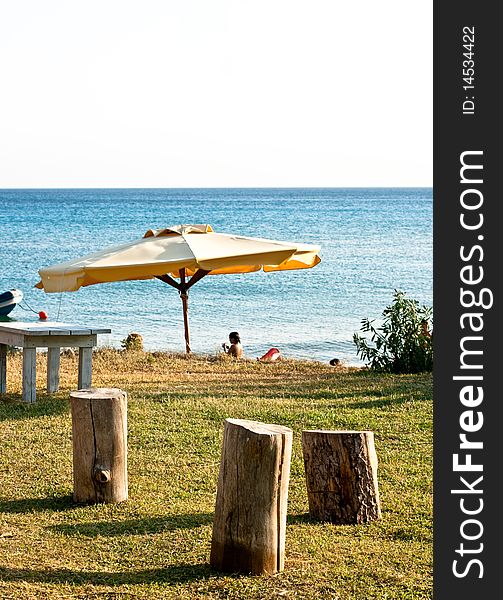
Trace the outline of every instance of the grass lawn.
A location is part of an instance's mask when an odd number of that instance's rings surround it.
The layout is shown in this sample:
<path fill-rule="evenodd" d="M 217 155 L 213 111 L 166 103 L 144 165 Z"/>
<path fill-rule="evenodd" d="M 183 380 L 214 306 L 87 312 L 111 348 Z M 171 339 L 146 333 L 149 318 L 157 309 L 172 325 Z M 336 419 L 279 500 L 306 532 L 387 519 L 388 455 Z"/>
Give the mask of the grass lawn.
<path fill-rule="evenodd" d="M 50 397 L 42 391 L 45 374 L 44 355 L 38 356 L 38 402 L 32 405 L 20 404 L 21 356 L 9 356 L 9 393 L 0 402 L 0 598 L 22 600 L 34 598 L 244 598 L 420 599 L 432 597 L 432 375 L 377 375 L 365 370 L 334 368 L 324 364 L 293 361 L 264 364 L 252 361 L 236 362 L 224 358 L 171 356 L 163 353 L 129 353 L 106 349 L 94 353 L 93 384 L 104 387 L 118 387 L 128 392 L 128 453 L 129 501 L 116 505 L 78 506 L 72 502 L 72 454 L 69 391 L 76 388 L 77 358 L 61 357 L 61 391 Z M 285 571 L 274 576 L 222 575 L 209 567 L 212 523 L 224 422 L 226 417 L 251 419 L 290 426 L 294 432 L 287 526 Z M 375 431 L 382 519 L 367 525 L 343 526 L 313 522 L 309 519 L 301 446 L 302 429 L 369 429 Z"/>

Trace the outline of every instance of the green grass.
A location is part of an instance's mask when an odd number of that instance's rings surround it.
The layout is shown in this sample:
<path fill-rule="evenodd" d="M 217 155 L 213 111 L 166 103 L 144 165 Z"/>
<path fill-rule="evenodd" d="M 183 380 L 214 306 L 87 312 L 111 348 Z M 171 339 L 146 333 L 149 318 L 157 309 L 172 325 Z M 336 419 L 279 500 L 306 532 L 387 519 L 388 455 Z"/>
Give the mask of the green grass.
<path fill-rule="evenodd" d="M 72 502 L 72 457 L 69 391 L 76 388 L 77 359 L 62 357 L 61 391 L 51 397 L 43 393 L 44 357 L 39 355 L 38 402 L 30 406 L 20 403 L 20 356 L 9 356 L 9 394 L 0 401 L 0 599 L 43 598 L 198 598 L 415 599 L 432 598 L 432 375 L 379 375 L 363 370 L 330 367 L 320 363 L 288 361 L 267 364 L 198 357 L 103 350 L 94 354 L 93 385 L 120 388 L 128 392 L 128 451 L 129 501 L 116 505 L 77 506 Z M 228 417 L 253 419 L 292 427 L 294 434 L 288 513 L 285 571 L 274 576 L 223 575 L 212 570 L 208 563 L 224 419 Z M 379 463 L 378 478 L 383 518 L 367 525 L 343 526 L 314 522 L 309 519 L 301 447 L 302 429 L 373 429 Z"/>

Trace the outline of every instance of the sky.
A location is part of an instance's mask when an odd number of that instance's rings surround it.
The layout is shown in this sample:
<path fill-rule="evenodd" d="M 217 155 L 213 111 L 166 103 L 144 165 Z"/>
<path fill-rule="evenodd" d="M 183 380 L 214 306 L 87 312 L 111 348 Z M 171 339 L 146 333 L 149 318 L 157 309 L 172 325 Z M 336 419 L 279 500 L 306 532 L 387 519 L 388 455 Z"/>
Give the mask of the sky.
<path fill-rule="evenodd" d="M 432 0 L 362 0 L 355 2 L 332 0 L 81 0 L 0 0 L 0 188 L 131 187 L 311 187 L 432 186 L 432 105 Z"/>

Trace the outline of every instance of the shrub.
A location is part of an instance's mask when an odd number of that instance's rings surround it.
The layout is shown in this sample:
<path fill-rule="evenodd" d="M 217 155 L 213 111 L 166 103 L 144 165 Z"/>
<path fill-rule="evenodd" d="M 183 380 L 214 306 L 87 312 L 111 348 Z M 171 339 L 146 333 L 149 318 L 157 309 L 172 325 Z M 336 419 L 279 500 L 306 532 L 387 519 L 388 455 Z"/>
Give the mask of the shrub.
<path fill-rule="evenodd" d="M 386 307 L 382 314 L 382 325 L 378 327 L 374 326 L 375 320 L 363 319 L 361 331 L 370 335 L 370 339 L 354 333 L 353 340 L 357 348 L 357 354 L 370 368 L 380 372 L 399 373 L 416 373 L 433 371 L 433 350 L 432 337 L 430 332 L 432 327 L 432 307 L 420 306 L 417 301 L 406 297 L 404 292 L 395 290 L 392 304 Z"/>
<path fill-rule="evenodd" d="M 143 351 L 143 339 L 140 333 L 132 333 L 128 334 L 128 336 L 121 341 L 121 345 L 125 351 L 134 352 L 139 352 Z"/>

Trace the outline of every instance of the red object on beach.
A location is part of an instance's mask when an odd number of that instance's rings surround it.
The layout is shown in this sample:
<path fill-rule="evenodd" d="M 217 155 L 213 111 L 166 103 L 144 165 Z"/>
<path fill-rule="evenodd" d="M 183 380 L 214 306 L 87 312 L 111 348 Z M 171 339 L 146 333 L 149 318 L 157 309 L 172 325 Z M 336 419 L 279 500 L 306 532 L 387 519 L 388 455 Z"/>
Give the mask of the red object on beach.
<path fill-rule="evenodd" d="M 258 360 L 263 361 L 273 361 L 279 358 L 280 354 L 280 352 L 278 348 L 277 348 L 272 347 L 268 352 L 258 359 Z"/>
<path fill-rule="evenodd" d="M 39 319 L 43 320 L 47 320 L 48 318 L 48 316 L 46 312 L 45 311 L 41 311 L 38 313 Z"/>

